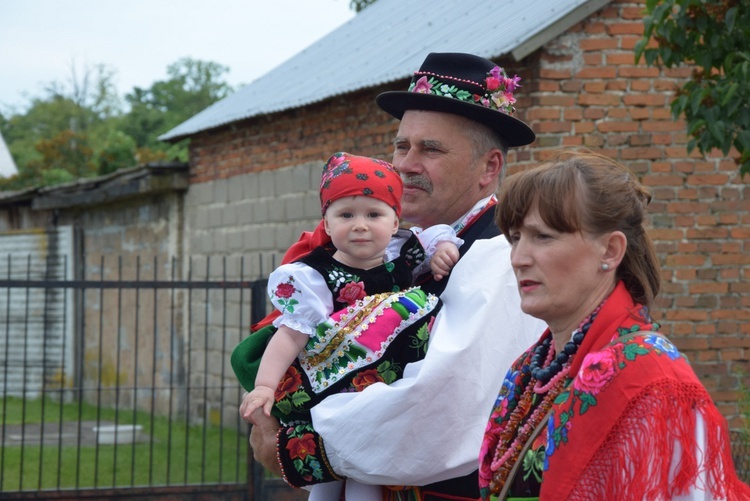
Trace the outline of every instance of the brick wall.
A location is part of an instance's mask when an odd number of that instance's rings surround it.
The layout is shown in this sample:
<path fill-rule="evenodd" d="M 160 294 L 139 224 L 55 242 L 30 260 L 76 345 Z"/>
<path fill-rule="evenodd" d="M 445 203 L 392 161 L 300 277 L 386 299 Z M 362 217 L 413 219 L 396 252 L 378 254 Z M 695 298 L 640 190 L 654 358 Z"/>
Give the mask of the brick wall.
<path fill-rule="evenodd" d="M 672 121 L 669 106 L 674 89 L 689 75 L 689 68 L 662 70 L 634 63 L 633 48 L 641 35 L 643 2 L 615 1 L 521 62 L 498 60 L 508 71 L 524 78 L 518 96 L 518 117 L 529 122 L 539 137 L 534 145 L 513 151 L 508 159 L 511 173 L 548 159 L 558 147 L 582 146 L 614 157 L 629 166 L 652 191 L 650 229 L 663 267 L 664 285 L 655 314 L 670 337 L 684 351 L 732 427 L 742 426 L 738 406 L 740 383 L 737 371 L 745 373 L 745 386 L 750 385 L 750 293 L 750 185 L 741 179 L 734 161 L 715 154 L 705 159 L 696 152 L 688 156 L 685 121 Z M 186 230 L 192 250 L 217 254 L 268 252 L 277 256 L 317 219 L 317 178 L 323 161 L 334 151 L 342 150 L 389 159 L 397 123 L 375 105 L 373 97 L 385 90 L 403 90 L 403 81 L 326 100 L 303 108 L 248 120 L 194 137 L 191 146 L 192 184 L 185 211 L 193 217 Z M 222 220 L 220 232 L 241 234 L 233 248 L 217 248 L 215 226 L 204 218 L 212 210 L 214 222 Z M 236 216 L 220 219 L 233 207 L 242 207 Z M 219 198 L 211 199 L 218 186 Z M 302 209 L 289 212 L 289 205 Z"/>

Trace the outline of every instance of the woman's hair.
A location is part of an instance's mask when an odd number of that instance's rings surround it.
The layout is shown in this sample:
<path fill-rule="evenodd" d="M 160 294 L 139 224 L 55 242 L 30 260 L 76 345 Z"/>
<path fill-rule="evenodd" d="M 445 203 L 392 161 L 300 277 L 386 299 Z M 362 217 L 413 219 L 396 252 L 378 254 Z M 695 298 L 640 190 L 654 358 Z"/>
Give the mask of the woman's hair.
<path fill-rule="evenodd" d="M 660 288 L 661 280 L 659 265 L 653 245 L 643 226 L 644 214 L 651 197 L 645 188 L 626 167 L 607 157 L 589 152 L 563 152 L 556 160 L 511 176 L 501 184 L 496 220 L 501 231 L 507 236 L 511 229 L 520 228 L 530 208 L 536 206 L 544 223 L 554 230 L 567 233 L 586 232 L 593 235 L 599 235 L 613 231 L 621 231 L 627 237 L 627 245 L 623 259 L 617 270 L 617 278 L 621 279 L 637 303 L 650 307 Z"/>

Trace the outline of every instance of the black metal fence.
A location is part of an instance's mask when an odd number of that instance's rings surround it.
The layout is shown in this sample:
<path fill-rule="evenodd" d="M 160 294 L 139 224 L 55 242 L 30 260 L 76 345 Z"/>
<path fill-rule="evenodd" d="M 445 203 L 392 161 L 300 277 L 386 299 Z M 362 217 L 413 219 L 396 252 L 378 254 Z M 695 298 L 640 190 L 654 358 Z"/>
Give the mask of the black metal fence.
<path fill-rule="evenodd" d="M 0 265 L 0 444 L 0 491 L 4 498 L 87 498 L 162 497 L 192 499 L 219 494 L 222 499 L 280 499 L 291 494 L 270 495 L 267 490 L 279 490 L 274 481 L 262 481 L 262 470 L 251 461 L 247 443 L 248 426 L 236 411 L 242 392 L 230 368 L 229 355 L 234 346 L 249 333 L 249 325 L 266 313 L 265 279 L 246 280 L 245 260 L 209 259 L 185 262 L 116 258 L 85 263 L 73 271 L 65 256 L 51 256 L 38 263 L 33 256 L 8 256 Z"/>

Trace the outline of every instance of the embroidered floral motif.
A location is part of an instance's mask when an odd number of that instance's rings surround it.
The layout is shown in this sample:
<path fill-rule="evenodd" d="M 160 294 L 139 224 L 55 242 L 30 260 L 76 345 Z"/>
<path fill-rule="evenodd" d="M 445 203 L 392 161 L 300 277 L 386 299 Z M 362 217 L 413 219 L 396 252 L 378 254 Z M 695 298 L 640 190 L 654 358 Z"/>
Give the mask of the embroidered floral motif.
<path fill-rule="evenodd" d="M 380 376 L 377 369 L 371 369 L 360 372 L 357 376 L 355 376 L 352 381 L 352 385 L 356 391 L 361 391 L 368 386 L 374 383 L 379 382 L 384 382 Z"/>
<path fill-rule="evenodd" d="M 278 385 L 275 393 L 276 407 L 283 415 L 288 415 L 294 411 L 302 409 L 304 405 L 311 400 L 310 395 L 305 391 L 301 374 L 294 366 L 290 366 Z"/>
<path fill-rule="evenodd" d="M 470 92 L 460 89 L 454 85 L 448 85 L 433 77 L 422 76 L 422 77 L 412 84 L 408 90 L 412 92 L 436 95 L 442 97 L 455 98 L 462 101 L 470 102 L 472 99 L 472 95 Z"/>
<path fill-rule="evenodd" d="M 365 291 L 365 286 L 363 282 L 359 281 L 360 282 L 348 282 L 341 288 L 338 296 L 337 301 L 351 305 L 355 304 L 357 300 L 363 299 L 367 295 Z"/>
<path fill-rule="evenodd" d="M 433 76 L 424 75 L 410 85 L 408 91 L 418 93 L 429 94 L 442 97 L 452 98 L 462 101 L 472 103 L 510 115 L 515 112 L 514 105 L 516 101 L 514 91 L 519 87 L 520 77 L 516 76 L 508 77 L 504 69 L 496 65 L 486 76 L 484 84 L 486 91 L 482 94 L 474 94 L 466 90 L 461 89 L 455 85 L 448 84 Z"/>
<path fill-rule="evenodd" d="M 362 282 L 359 276 L 348 272 L 342 268 L 338 267 L 333 267 L 328 271 L 327 281 L 335 297 L 336 296 L 337 298 L 341 290 L 348 282 Z"/>
<path fill-rule="evenodd" d="M 302 292 L 295 288 L 293 284 L 294 280 L 293 276 L 289 276 L 288 282 L 281 283 L 277 286 L 273 293 L 278 299 L 278 303 L 281 308 L 282 313 L 294 313 L 294 307 L 300 302 L 292 297 L 295 292 Z"/>
<path fill-rule="evenodd" d="M 410 347 L 422 352 L 422 356 L 426 355 L 427 348 L 427 344 L 429 340 L 429 336 L 435 317 L 430 317 L 429 324 L 420 326 L 415 335 L 411 340 Z"/>
<path fill-rule="evenodd" d="M 310 424 L 302 424 L 286 430 L 287 436 L 287 442 L 285 447 L 288 452 L 294 468 L 297 474 L 308 483 L 312 483 L 314 480 L 321 481 L 324 477 L 324 471 L 318 456 L 318 445 L 312 432 L 313 430 Z"/>
<path fill-rule="evenodd" d="M 405 261 L 408 267 L 413 270 L 426 259 L 426 254 L 424 250 L 417 240 L 414 238 L 415 242 L 410 246 L 404 245 L 401 250 L 401 254 Z"/>

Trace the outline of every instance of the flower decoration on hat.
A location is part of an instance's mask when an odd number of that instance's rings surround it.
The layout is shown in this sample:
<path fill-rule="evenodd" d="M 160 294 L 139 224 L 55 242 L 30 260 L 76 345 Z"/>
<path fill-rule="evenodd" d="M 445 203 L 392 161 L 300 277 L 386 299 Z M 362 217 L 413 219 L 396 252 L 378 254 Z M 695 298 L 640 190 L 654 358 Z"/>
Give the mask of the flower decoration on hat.
<path fill-rule="evenodd" d="M 485 92 L 481 93 L 473 93 L 457 86 L 440 80 L 441 78 L 457 80 L 452 77 L 432 74 L 424 74 L 417 80 L 411 83 L 408 92 L 420 93 L 455 99 L 465 102 L 477 104 L 487 108 L 511 115 L 515 112 L 515 101 L 514 92 L 519 86 L 520 78 L 516 75 L 509 77 L 503 68 L 496 66 L 488 72 L 484 82 L 460 81 L 464 84 L 472 84 Z"/>

